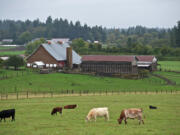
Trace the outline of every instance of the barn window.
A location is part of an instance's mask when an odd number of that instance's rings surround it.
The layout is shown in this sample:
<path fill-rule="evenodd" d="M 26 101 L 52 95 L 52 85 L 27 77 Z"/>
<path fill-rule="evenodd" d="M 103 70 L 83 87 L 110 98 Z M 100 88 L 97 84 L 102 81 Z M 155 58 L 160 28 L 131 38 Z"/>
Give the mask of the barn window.
<path fill-rule="evenodd" d="M 54 67 L 57 67 L 57 64 L 54 64 Z"/>
<path fill-rule="evenodd" d="M 50 64 L 50 67 L 53 67 L 53 64 Z"/>
<path fill-rule="evenodd" d="M 46 64 L 46 67 L 49 67 L 49 64 Z"/>

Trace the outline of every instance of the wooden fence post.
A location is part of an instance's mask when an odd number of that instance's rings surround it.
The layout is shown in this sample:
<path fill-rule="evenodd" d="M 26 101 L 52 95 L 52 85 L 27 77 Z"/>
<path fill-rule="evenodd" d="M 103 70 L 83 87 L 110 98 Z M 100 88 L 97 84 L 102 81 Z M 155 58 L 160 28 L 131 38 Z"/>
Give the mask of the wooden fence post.
<path fill-rule="evenodd" d="M 51 91 L 51 99 L 53 96 L 53 91 Z"/>
<path fill-rule="evenodd" d="M 18 92 L 16 92 L 16 95 L 18 101 Z"/>
<path fill-rule="evenodd" d="M 28 94 L 29 94 L 27 90 L 27 100 L 28 98 Z"/>

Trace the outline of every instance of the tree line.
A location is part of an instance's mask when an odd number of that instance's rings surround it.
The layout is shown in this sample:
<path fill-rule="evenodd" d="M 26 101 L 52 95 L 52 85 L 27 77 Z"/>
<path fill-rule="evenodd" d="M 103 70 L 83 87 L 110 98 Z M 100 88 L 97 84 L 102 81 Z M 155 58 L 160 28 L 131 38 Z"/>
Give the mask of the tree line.
<path fill-rule="evenodd" d="M 93 41 L 96 40 L 104 42 L 106 39 L 106 33 L 104 29 L 100 26 L 89 27 L 87 24 L 81 25 L 82 24 L 78 21 L 74 23 L 72 21 L 68 22 L 68 21 L 69 20 L 60 18 L 60 19 L 57 18 L 53 20 L 50 15 L 46 20 L 46 22 L 42 22 L 38 19 L 37 19 L 33 21 L 28 20 L 24 21 L 4 20 L 0 20 L 0 40 L 5 39 L 13 39 L 14 43 L 19 44 L 24 44 L 30 41 L 35 38 L 40 38 L 42 37 L 47 39 L 56 38 L 70 38 L 71 40 L 75 38 L 82 38 L 85 40 L 89 40 Z"/>
<path fill-rule="evenodd" d="M 74 23 L 65 19 L 60 18 L 52 19 L 50 15 L 44 23 L 37 19 L 33 21 L 28 20 L 24 21 L 4 20 L 0 20 L 0 40 L 9 38 L 12 39 L 15 44 L 25 44 L 33 39 L 42 37 L 47 39 L 56 38 L 69 38 L 73 41 L 72 44 L 73 48 L 80 53 L 84 54 L 89 53 L 112 53 L 149 54 L 164 55 L 179 56 L 180 40 L 180 21 L 178 21 L 177 25 L 172 28 L 147 28 L 142 26 L 130 27 L 126 29 L 121 29 L 111 28 L 113 29 L 104 28 L 101 26 L 97 26 L 91 27 L 86 24 L 83 25 L 78 21 Z M 30 50 L 27 54 L 31 53 L 38 45 L 42 40 L 34 44 L 28 44 L 27 48 Z M 93 41 L 99 41 L 99 44 L 94 44 Z"/>

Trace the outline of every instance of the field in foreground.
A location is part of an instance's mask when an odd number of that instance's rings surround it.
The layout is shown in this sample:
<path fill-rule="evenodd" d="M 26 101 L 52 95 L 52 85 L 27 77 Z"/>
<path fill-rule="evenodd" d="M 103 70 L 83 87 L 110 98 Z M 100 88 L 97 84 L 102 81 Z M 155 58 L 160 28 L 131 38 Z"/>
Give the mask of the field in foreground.
<path fill-rule="evenodd" d="M 155 95 L 134 95 L 126 94 L 124 95 L 102 96 L 82 96 L 72 97 L 50 98 L 27 99 L 21 100 L 2 100 L 0 103 L 0 109 L 16 108 L 16 121 L 11 123 L 9 119 L 8 121 L 0 123 L 0 135 L 7 135 L 11 134 L 16 135 L 75 135 L 119 135 L 117 134 L 126 135 L 180 135 L 180 95 L 161 94 Z M 128 120 L 128 125 L 118 125 L 117 120 L 123 108 L 139 107 L 143 108 L 145 117 L 145 125 L 138 125 L 138 120 Z M 94 107 L 102 107 L 104 106 L 109 107 L 110 117 L 110 121 L 105 122 L 103 118 L 98 118 L 97 122 L 93 122 L 85 123 L 84 119 L 90 109 Z M 63 110 L 63 115 L 51 116 L 50 113 L 53 107 L 66 105 L 68 104 L 78 104 L 78 108 L 71 110 Z M 159 108 L 156 110 L 149 110 L 148 105 L 154 105 Z"/>

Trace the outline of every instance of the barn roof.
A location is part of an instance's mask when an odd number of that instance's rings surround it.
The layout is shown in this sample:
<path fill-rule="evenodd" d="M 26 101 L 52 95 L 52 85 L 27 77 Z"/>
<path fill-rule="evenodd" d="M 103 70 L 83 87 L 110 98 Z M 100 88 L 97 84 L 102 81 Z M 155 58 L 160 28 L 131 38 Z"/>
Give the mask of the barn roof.
<path fill-rule="evenodd" d="M 136 56 L 137 60 L 139 61 L 152 62 L 154 61 L 152 60 L 156 57 L 155 56 L 145 55 L 139 55 L 141 56 Z"/>
<path fill-rule="evenodd" d="M 71 46 L 68 45 L 70 44 L 65 43 L 63 44 L 42 44 L 42 47 L 47 51 L 48 51 L 51 56 L 52 56 L 58 61 L 66 60 L 66 48 Z M 72 52 L 72 58 L 73 64 L 80 64 L 81 62 L 81 58 L 73 49 Z"/>
<path fill-rule="evenodd" d="M 82 57 L 82 61 L 106 61 L 121 62 L 131 62 L 135 61 L 135 56 L 122 56 L 108 55 L 86 55 Z"/>

